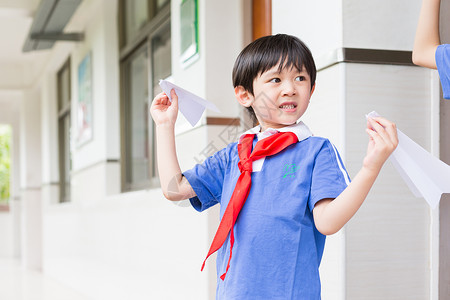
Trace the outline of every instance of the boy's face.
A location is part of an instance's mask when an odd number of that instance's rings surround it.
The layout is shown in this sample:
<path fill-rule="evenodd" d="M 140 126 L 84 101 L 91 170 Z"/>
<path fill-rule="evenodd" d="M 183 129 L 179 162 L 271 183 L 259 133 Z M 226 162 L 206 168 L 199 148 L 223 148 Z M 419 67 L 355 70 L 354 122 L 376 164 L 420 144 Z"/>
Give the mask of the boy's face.
<path fill-rule="evenodd" d="M 253 95 L 248 93 L 249 101 L 245 104 L 240 101 L 245 107 L 247 103 L 252 107 L 261 126 L 262 131 L 268 128 L 279 128 L 293 124 L 304 114 L 309 104 L 310 98 L 314 90 L 314 86 L 311 90 L 311 79 L 305 68 L 300 72 L 295 68 L 283 68 L 280 73 L 277 65 L 256 77 L 253 82 Z"/>

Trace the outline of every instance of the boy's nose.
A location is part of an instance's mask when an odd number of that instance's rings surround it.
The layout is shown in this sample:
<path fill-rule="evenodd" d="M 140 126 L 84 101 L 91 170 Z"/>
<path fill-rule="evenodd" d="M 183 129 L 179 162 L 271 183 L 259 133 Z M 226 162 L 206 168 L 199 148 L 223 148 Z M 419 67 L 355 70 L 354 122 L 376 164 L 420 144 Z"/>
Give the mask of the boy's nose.
<path fill-rule="evenodd" d="M 292 96 L 296 94 L 296 92 L 294 84 L 289 82 L 285 82 L 283 85 L 283 95 L 286 96 Z"/>

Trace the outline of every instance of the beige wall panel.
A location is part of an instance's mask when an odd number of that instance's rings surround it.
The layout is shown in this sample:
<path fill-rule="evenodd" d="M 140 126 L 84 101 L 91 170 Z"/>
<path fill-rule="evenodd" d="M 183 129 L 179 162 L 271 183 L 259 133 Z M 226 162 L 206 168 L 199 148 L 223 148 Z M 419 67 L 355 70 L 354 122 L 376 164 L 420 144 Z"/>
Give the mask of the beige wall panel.
<path fill-rule="evenodd" d="M 345 110 L 344 95 L 345 88 L 344 86 L 345 64 L 339 64 L 318 72 L 316 82 L 316 88 L 312 97 L 309 108 L 301 119 L 310 128 L 314 135 L 328 138 L 338 148 L 345 165 L 345 151 L 344 114 Z M 332 236 L 327 237 L 324 253 L 320 269 L 320 273 L 322 285 L 322 298 L 328 300 L 345 300 L 345 229 Z"/>
<path fill-rule="evenodd" d="M 414 197 L 389 161 L 383 168 L 365 203 L 357 214 L 346 226 L 346 243 L 347 255 L 346 259 L 347 275 L 346 285 L 347 299 L 429 299 L 429 279 L 430 209 L 423 199 Z M 431 81 L 426 70 L 415 67 L 375 65 L 348 64 L 346 75 L 347 88 L 346 97 L 347 166 L 352 177 L 360 167 L 366 150 L 368 138 L 364 130 L 366 123 L 364 114 L 374 110 L 397 123 L 398 128 L 429 151 L 431 140 L 430 124 L 431 120 L 429 93 Z"/>

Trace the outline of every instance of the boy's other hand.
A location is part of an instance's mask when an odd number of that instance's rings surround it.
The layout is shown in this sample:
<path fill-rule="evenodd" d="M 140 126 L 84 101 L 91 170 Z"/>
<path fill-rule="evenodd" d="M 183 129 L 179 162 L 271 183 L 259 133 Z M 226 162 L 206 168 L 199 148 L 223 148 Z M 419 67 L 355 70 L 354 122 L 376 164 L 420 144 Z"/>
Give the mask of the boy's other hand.
<path fill-rule="evenodd" d="M 163 92 L 157 95 L 153 100 L 150 109 L 151 114 L 154 121 L 156 125 L 174 125 L 176 121 L 178 112 L 178 98 L 173 88 L 171 91 L 171 95 L 172 103 L 169 99 L 167 95 Z"/>
<path fill-rule="evenodd" d="M 382 117 L 377 117 L 371 118 L 369 117 L 367 121 L 367 127 L 366 131 L 370 137 L 366 156 L 363 162 L 363 167 L 373 171 L 378 172 L 388 158 L 398 145 L 397 129 L 394 123 Z"/>

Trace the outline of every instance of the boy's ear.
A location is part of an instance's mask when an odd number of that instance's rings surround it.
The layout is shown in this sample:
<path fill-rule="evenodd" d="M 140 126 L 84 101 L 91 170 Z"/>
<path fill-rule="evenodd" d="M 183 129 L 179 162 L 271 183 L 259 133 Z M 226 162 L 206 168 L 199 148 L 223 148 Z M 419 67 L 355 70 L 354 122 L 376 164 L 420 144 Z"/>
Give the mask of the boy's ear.
<path fill-rule="evenodd" d="M 241 105 L 245 107 L 250 107 L 253 102 L 254 98 L 253 95 L 242 86 L 238 86 L 236 87 L 235 88 L 235 94 L 236 98 Z"/>
<path fill-rule="evenodd" d="M 311 89 L 310 96 L 310 98 L 313 94 L 316 86 L 315 82 Z"/>

